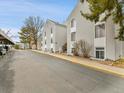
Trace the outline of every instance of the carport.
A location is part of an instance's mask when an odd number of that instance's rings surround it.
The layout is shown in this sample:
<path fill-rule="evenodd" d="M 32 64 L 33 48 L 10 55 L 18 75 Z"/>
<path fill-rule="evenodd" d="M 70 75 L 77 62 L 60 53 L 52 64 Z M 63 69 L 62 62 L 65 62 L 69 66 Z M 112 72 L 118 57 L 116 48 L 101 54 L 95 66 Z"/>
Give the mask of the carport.
<path fill-rule="evenodd" d="M 0 44 L 9 45 L 14 45 L 14 43 L 10 37 L 6 35 L 3 31 L 0 30 Z"/>

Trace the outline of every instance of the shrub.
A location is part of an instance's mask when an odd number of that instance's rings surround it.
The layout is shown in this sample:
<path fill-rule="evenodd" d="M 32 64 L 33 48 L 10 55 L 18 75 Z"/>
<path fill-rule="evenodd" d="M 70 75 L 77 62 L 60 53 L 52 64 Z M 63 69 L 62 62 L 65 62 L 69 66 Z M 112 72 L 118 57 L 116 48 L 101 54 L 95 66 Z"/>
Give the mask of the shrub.
<path fill-rule="evenodd" d="M 79 53 L 80 51 L 81 55 L 83 55 L 83 57 L 88 58 L 90 57 L 89 54 L 91 50 L 91 46 L 85 41 L 84 40 L 80 40 L 80 41 L 74 43 L 73 47 L 74 47 L 72 51 L 75 56 L 79 56 L 80 55 Z"/>
<path fill-rule="evenodd" d="M 83 55 L 83 57 L 88 58 L 89 58 L 89 54 L 91 50 L 91 46 L 85 41 L 81 40 L 77 43 L 79 43 L 79 45 L 81 52 Z"/>
<path fill-rule="evenodd" d="M 74 47 L 72 51 L 75 56 L 79 56 L 79 51 L 80 47 L 79 49 L 79 43 L 77 42 L 75 42 L 73 46 Z"/>
<path fill-rule="evenodd" d="M 15 50 L 16 49 L 19 49 L 19 45 L 15 44 L 17 45 L 14 45 Z"/>
<path fill-rule="evenodd" d="M 67 52 L 67 43 L 65 43 L 62 47 L 62 52 L 65 52 L 63 53 Z"/>

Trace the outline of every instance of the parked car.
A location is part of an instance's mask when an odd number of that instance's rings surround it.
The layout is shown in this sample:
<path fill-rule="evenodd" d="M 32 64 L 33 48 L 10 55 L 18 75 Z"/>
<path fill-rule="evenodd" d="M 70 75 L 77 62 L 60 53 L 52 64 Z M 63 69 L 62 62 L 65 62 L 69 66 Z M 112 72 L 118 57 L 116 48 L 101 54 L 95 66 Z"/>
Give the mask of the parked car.
<path fill-rule="evenodd" d="M 6 53 L 6 49 L 2 46 L 0 46 L 0 55 L 5 55 Z"/>
<path fill-rule="evenodd" d="M 4 49 L 5 47 L 7 53 L 9 50 L 9 46 L 5 46 Z"/>

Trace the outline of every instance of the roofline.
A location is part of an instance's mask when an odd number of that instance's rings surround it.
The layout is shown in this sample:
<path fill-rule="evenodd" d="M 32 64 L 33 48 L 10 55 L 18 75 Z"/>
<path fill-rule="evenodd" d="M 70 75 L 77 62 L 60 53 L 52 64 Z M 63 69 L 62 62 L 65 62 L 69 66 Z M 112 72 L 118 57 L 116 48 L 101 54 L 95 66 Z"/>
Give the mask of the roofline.
<path fill-rule="evenodd" d="M 64 23 L 66 23 L 69 19 L 70 17 L 76 9 L 77 8 L 80 1 L 81 0 L 78 0 L 77 3 L 74 8 L 71 12 L 70 15 L 69 15 Z"/>
<path fill-rule="evenodd" d="M 55 24 L 56 25 L 58 25 L 64 27 L 68 27 L 66 25 L 58 23 L 50 19 L 47 19 L 43 27 L 42 34 L 44 33 L 44 28 L 47 23 L 47 22 L 51 22 Z"/>
<path fill-rule="evenodd" d="M 47 19 L 46 23 L 49 21 L 57 25 L 61 26 L 66 27 L 66 25 L 60 23 L 52 20 L 51 19 Z"/>
<path fill-rule="evenodd" d="M 0 35 L 1 35 L 5 38 L 10 42 L 13 44 L 15 44 L 13 40 L 12 42 L 12 39 L 8 36 L 1 30 L 0 31 Z"/>

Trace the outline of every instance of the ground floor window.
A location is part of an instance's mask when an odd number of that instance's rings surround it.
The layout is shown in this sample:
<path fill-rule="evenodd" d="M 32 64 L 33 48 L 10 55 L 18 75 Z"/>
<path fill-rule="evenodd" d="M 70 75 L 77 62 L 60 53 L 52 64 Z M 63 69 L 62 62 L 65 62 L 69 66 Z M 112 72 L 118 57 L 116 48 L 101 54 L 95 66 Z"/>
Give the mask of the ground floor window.
<path fill-rule="evenodd" d="M 45 40 L 45 44 L 46 46 L 46 42 Z"/>
<path fill-rule="evenodd" d="M 45 48 L 45 51 L 47 51 L 47 48 Z"/>
<path fill-rule="evenodd" d="M 71 41 L 75 41 L 76 39 L 76 32 L 72 32 L 71 35 Z"/>
<path fill-rule="evenodd" d="M 105 58 L 105 54 L 104 49 L 103 47 L 97 47 L 96 50 L 96 58 L 100 59 L 104 59 Z"/>
<path fill-rule="evenodd" d="M 71 51 L 71 53 L 74 53 L 75 48 L 72 48 Z"/>

